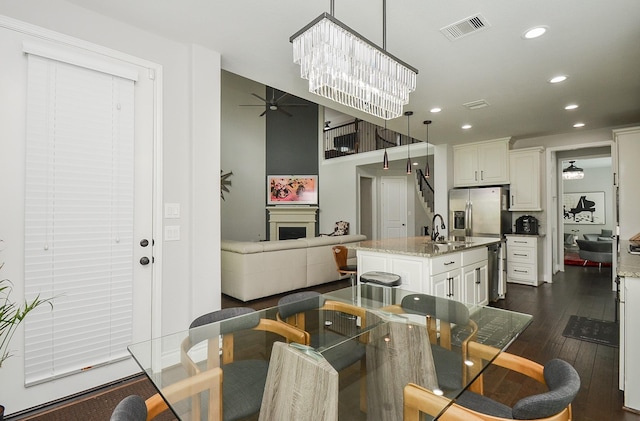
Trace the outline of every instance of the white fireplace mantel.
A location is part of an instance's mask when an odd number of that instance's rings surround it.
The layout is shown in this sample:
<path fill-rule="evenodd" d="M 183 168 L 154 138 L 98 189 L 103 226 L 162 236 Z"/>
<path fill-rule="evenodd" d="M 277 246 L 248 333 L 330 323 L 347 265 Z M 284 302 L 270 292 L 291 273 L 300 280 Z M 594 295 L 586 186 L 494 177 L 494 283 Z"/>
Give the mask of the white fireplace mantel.
<path fill-rule="evenodd" d="M 306 228 L 306 237 L 311 238 L 315 236 L 316 213 L 319 207 L 313 206 L 271 206 L 267 207 L 269 214 L 270 236 L 270 240 L 279 240 L 279 227 L 302 227 Z"/>

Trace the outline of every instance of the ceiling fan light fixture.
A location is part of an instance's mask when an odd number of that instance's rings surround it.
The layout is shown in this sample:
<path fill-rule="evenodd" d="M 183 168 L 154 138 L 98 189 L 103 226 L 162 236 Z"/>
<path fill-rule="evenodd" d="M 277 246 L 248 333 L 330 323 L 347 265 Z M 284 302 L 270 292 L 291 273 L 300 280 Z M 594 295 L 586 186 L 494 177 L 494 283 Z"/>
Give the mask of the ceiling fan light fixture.
<path fill-rule="evenodd" d="M 577 167 L 574 165 L 575 161 L 571 160 L 573 161 L 569 161 L 570 164 L 568 168 L 563 169 L 562 175 L 563 179 L 568 180 L 572 180 L 583 179 L 584 177 L 584 170 L 581 168 Z"/>
<path fill-rule="evenodd" d="M 301 78 L 309 80 L 309 91 L 318 95 L 339 103 L 386 120 L 401 116 L 403 107 L 409 100 L 409 94 L 415 90 L 418 70 L 391 55 L 338 20 L 332 14 L 324 13 L 290 37 L 293 48 L 293 62 L 300 65 Z M 383 24 L 386 20 L 386 13 L 383 9 Z M 386 28 L 383 28 L 383 39 L 386 35 Z"/>

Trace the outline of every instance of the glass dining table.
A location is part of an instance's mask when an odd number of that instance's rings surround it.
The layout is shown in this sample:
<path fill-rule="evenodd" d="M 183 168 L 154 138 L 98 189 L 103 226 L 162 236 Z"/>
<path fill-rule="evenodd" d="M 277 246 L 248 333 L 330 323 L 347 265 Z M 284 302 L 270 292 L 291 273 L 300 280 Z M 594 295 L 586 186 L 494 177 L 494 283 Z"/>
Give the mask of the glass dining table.
<path fill-rule="evenodd" d="M 230 361 L 254 361 L 265 365 L 268 375 L 256 368 L 248 372 L 256 377 L 258 403 L 253 416 L 244 419 L 285 419 L 275 406 L 278 401 L 293 407 L 295 402 L 304 403 L 307 416 L 315 404 L 322 405 L 323 419 L 360 420 L 401 420 L 403 412 L 403 390 L 408 383 L 418 384 L 437 397 L 435 407 L 423 415 L 423 420 L 437 419 L 461 393 L 468 389 L 497 355 L 504 350 L 531 322 L 533 316 L 486 306 L 477 306 L 397 288 L 362 284 L 313 297 L 318 303 L 304 312 L 305 324 L 300 336 L 287 345 L 273 330 L 255 326 L 281 327 L 292 320 L 281 316 L 277 307 L 252 312 L 195 328 L 130 345 L 129 351 L 179 420 L 229 420 L 234 391 L 223 389 L 231 375 Z M 329 372 L 329 381 L 319 380 L 309 384 L 316 374 L 286 373 L 301 367 L 295 358 L 301 358 L 312 372 Z M 335 361 L 356 350 L 362 351 L 361 362 L 344 367 Z M 205 377 L 206 388 L 194 388 L 195 380 Z M 357 316 L 339 309 L 358 308 Z"/>

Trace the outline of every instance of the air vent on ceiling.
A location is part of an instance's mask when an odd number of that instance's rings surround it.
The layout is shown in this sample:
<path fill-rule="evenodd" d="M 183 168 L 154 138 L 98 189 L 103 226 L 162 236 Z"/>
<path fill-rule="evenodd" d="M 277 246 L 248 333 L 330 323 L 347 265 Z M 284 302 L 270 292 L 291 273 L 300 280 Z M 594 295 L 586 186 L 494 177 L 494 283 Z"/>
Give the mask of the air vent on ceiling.
<path fill-rule="evenodd" d="M 477 14 L 442 28 L 440 30 L 446 37 L 453 41 L 463 37 L 490 27 L 489 23 L 481 14 Z"/>
<path fill-rule="evenodd" d="M 477 100 L 469 102 L 463 104 L 467 109 L 473 110 L 486 107 L 490 105 L 486 100 L 482 99 L 478 100 Z"/>

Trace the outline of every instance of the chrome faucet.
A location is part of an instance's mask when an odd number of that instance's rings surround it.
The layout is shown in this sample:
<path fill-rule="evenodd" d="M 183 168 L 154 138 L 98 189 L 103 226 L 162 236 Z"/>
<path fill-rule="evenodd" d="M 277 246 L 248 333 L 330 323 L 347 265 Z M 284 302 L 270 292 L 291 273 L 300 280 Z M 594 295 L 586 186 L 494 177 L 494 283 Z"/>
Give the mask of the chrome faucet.
<path fill-rule="evenodd" d="M 443 218 L 440 214 L 435 214 L 432 221 L 432 230 L 431 237 L 432 241 L 436 241 L 437 240 L 439 236 L 439 232 L 438 227 L 436 224 L 436 219 L 439 218 L 441 223 L 440 228 L 442 229 L 446 229 L 446 227 Z"/>

